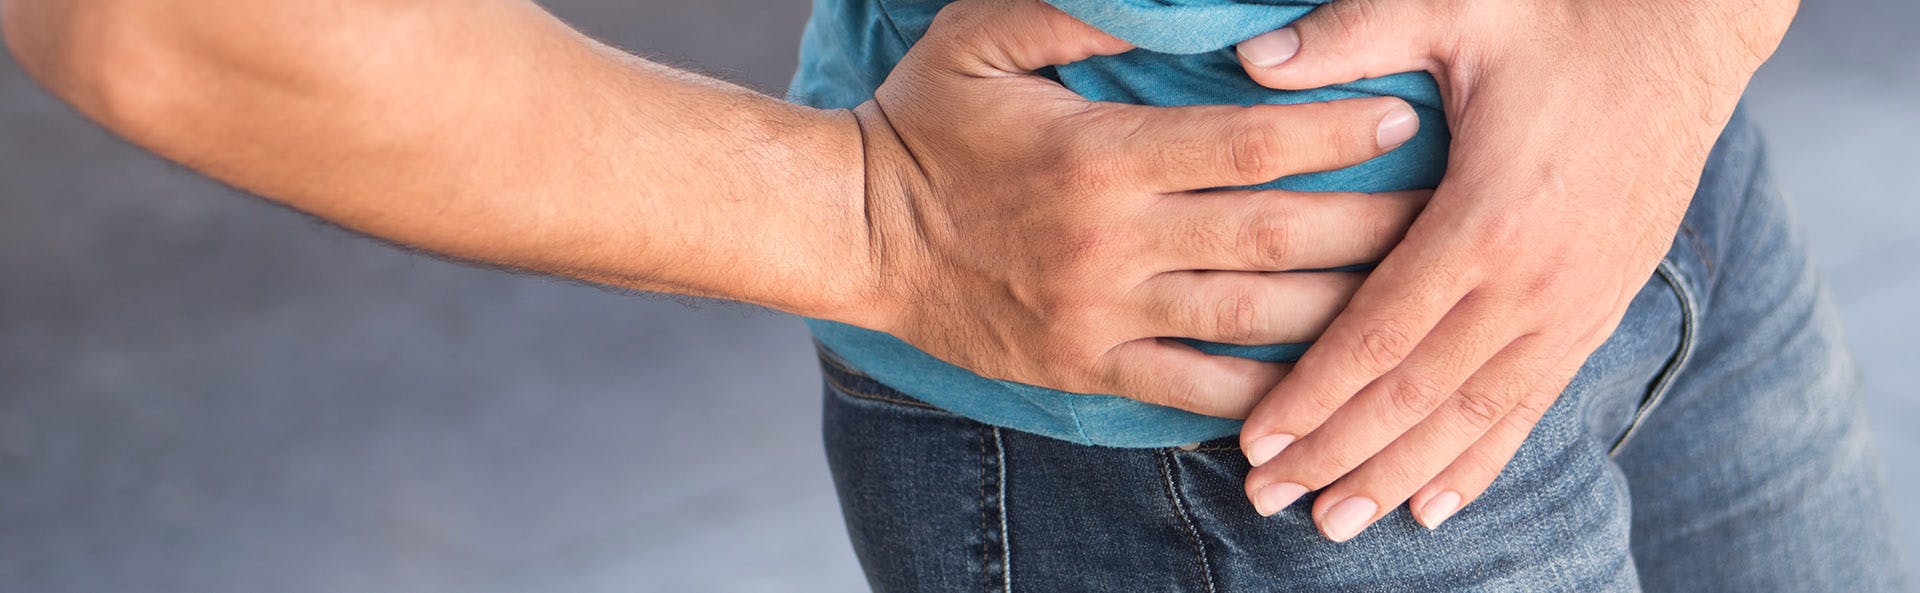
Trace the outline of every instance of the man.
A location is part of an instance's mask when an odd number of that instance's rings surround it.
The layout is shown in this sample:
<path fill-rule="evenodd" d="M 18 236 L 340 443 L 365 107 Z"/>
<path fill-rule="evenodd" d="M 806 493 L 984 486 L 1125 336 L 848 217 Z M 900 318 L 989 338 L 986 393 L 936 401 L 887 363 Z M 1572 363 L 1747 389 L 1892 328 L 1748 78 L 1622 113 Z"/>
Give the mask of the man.
<path fill-rule="evenodd" d="M 1680 228 L 1709 153 L 1753 68 L 1771 51 L 1792 12 L 1791 3 L 1577 6 L 1544 1 L 1495 6 L 1347 0 L 1239 47 L 1251 78 L 1274 88 L 1308 88 L 1397 72 L 1428 69 L 1440 82 L 1453 139 L 1447 176 L 1422 212 L 1425 193 L 1201 192 L 1360 163 L 1418 138 L 1409 106 L 1393 98 L 1282 106 L 1157 109 L 1091 102 L 1029 72 L 1130 48 L 1036 2 L 964 2 L 926 33 L 869 103 L 849 112 L 804 109 L 635 59 L 588 41 L 529 4 L 512 2 L 381 3 L 81 2 L 10 0 L 4 5 L 9 44 L 34 76 L 91 117 L 141 145 L 234 184 L 364 232 L 457 257 L 629 287 L 735 299 L 883 333 L 979 376 L 1250 420 L 1239 438 L 1250 463 L 1247 494 L 1266 516 L 1319 489 L 1311 519 L 1332 539 L 1348 540 L 1407 500 L 1434 527 L 1485 492 L 1540 419 L 1555 427 L 1556 398 L 1629 311 Z M 1229 356 L 1171 338 L 1242 345 L 1305 341 L 1321 338 L 1296 366 Z M 1633 582 L 1624 543 L 1576 572 L 1611 586 Z M 1711 548 L 1673 544 L 1665 568 L 1695 565 Z M 1820 425 L 1835 452 L 1860 440 L 1854 424 Z M 1621 441 L 1641 427 L 1667 385 L 1635 404 Z M 1850 453 L 1833 488 L 1859 483 L 1869 459 Z M 1709 533 L 1759 533 L 1732 515 L 1711 521 Z M 1868 545 L 1829 564 L 1870 565 L 1884 553 Z M 1354 272 L 1304 273 L 1381 260 L 1363 287 Z M 1582 512 L 1607 527 L 1624 525 L 1618 508 Z M 1780 531 L 1813 524 L 1810 508 L 1777 523 Z M 1855 585 L 1893 578 L 1854 569 Z M 1697 487 L 1673 505 L 1717 496 Z M 1181 434 L 1225 435 L 1217 422 Z M 1604 454 L 1580 466 L 1605 475 Z M 952 401 L 998 402 L 967 391 Z"/>

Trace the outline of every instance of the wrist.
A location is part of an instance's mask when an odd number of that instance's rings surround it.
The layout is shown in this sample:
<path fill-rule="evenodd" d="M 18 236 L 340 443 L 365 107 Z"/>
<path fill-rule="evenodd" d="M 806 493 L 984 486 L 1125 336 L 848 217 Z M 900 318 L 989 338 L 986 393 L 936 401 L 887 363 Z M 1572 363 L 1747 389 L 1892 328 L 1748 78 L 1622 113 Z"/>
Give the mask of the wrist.
<path fill-rule="evenodd" d="M 835 237 L 827 237 L 833 256 L 824 265 L 838 273 L 817 275 L 828 281 L 811 292 L 819 296 L 811 311 L 796 311 L 804 315 L 886 332 L 903 316 L 915 287 L 925 275 L 924 254 L 910 200 L 924 184 L 911 154 L 878 104 L 870 101 L 855 108 L 832 112 L 843 133 L 851 140 L 853 158 L 840 161 L 850 164 L 850 172 L 837 176 L 849 180 L 836 203 L 836 219 L 852 221 Z"/>
<path fill-rule="evenodd" d="M 842 252 L 846 257 L 837 265 L 848 272 L 845 282 L 831 290 L 819 317 L 865 328 L 886 331 L 902 314 L 916 279 L 923 277 L 919 245 L 910 199 L 918 186 L 913 157 L 895 131 L 884 111 L 874 102 L 870 101 L 844 113 L 843 119 L 853 128 L 858 145 L 857 195 L 849 201 L 860 230 L 845 241 L 851 248 Z"/>

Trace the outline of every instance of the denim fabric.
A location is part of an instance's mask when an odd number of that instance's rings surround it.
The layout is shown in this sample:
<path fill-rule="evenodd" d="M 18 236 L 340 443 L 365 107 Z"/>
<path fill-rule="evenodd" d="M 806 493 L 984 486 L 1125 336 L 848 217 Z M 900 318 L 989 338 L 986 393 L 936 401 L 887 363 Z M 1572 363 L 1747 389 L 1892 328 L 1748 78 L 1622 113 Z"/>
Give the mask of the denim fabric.
<path fill-rule="evenodd" d="M 1241 492 L 1248 468 L 1232 437 L 1169 448 L 1109 448 L 1077 444 L 967 419 L 891 388 L 823 349 L 825 443 L 853 545 L 876 592 L 1128 592 L 1427 591 L 1888 592 L 1905 590 L 1875 457 L 1833 312 L 1765 166 L 1761 144 L 1743 115 L 1737 114 L 1711 157 L 1679 237 L 1615 335 L 1589 360 L 1491 488 L 1436 531 L 1426 531 L 1401 507 L 1349 543 L 1331 543 L 1315 533 L 1308 514 L 1312 495 L 1269 519 L 1257 516 Z"/>
<path fill-rule="evenodd" d="M 1050 0 L 1056 7 L 1145 49 L 1058 67 L 1051 73 L 1067 87 L 1094 100 L 1160 105 L 1298 103 L 1383 95 L 1405 97 L 1422 120 L 1419 134 L 1393 152 L 1347 169 L 1287 177 L 1260 187 L 1302 191 L 1387 191 L 1434 187 L 1443 173 L 1448 139 L 1435 83 L 1424 73 L 1401 74 L 1308 91 L 1276 91 L 1258 86 L 1242 72 L 1230 46 L 1251 36 L 1282 26 L 1310 10 L 1316 3 L 1285 0 Z M 1079 443 L 1148 448 L 1204 440 L 1236 433 L 1240 423 L 1109 396 L 1075 394 L 1012 382 L 987 379 L 941 361 L 887 334 L 821 320 L 808 320 L 815 337 L 857 368 L 904 392 L 975 420 Z M 801 66 L 789 94 L 794 100 L 819 107 L 846 108 L 867 100 L 914 40 L 921 38 L 946 0 L 817 0 L 802 46 Z M 1306 343 L 1254 347 L 1192 342 L 1206 352 L 1269 360 L 1297 360 Z"/>

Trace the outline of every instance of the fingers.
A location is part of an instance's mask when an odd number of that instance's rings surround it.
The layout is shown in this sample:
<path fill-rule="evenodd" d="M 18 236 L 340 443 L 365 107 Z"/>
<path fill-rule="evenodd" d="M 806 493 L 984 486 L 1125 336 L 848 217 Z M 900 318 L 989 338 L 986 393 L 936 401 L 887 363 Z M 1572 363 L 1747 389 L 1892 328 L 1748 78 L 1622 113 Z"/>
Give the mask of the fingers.
<path fill-rule="evenodd" d="M 1283 363 L 1268 363 L 1228 356 L 1209 355 L 1173 340 L 1150 338 L 1123 343 L 1104 357 L 1105 381 L 1113 394 L 1154 404 L 1172 407 L 1203 415 L 1230 418 L 1243 418 L 1268 389 L 1291 369 L 1291 365 Z"/>
<path fill-rule="evenodd" d="M 1163 273 L 1143 284 L 1139 292 L 1147 301 L 1141 310 L 1149 316 L 1141 321 L 1156 336 L 1189 338 L 1231 344 L 1252 345 L 1303 342 L 1317 337 L 1345 305 L 1364 276 L 1358 273 L 1331 272 L 1266 274 L 1241 272 L 1192 271 Z"/>
<path fill-rule="evenodd" d="M 1449 245 L 1402 245 L 1374 271 L 1354 296 L 1349 305 L 1299 361 L 1300 372 L 1290 375 L 1256 408 L 1244 426 L 1240 443 L 1251 464 L 1260 466 L 1339 409 L 1359 391 L 1399 366 L 1465 296 L 1466 287 L 1474 284 L 1474 278 L 1455 272 L 1452 266 L 1437 260 L 1395 256 L 1405 253 L 1451 253 L 1458 250 Z"/>
<path fill-rule="evenodd" d="M 1552 393 L 1546 397 L 1527 400 L 1527 405 L 1516 407 L 1498 421 L 1482 437 L 1463 452 L 1407 502 L 1416 520 L 1429 529 L 1436 529 L 1444 522 L 1481 495 L 1497 478 L 1521 447 L 1544 412 L 1552 403 Z"/>
<path fill-rule="evenodd" d="M 1113 55 L 1133 49 L 1131 45 L 1080 21 L 1046 3 L 1035 0 L 964 0 L 947 5 L 939 12 L 925 37 L 916 45 L 930 48 L 923 55 L 946 61 L 945 65 L 975 76 L 990 76 L 1027 73 L 1049 66 L 1069 64 L 1097 55 Z"/>
<path fill-rule="evenodd" d="M 1537 339 L 1527 338 L 1509 347 L 1428 417 L 1357 468 L 1323 490 L 1316 500 L 1313 514 L 1324 535 L 1337 542 L 1350 539 L 1409 498 L 1486 437 L 1500 423 L 1525 418 L 1514 411 L 1525 394 L 1543 390 L 1549 404 L 1565 382 L 1547 379 L 1557 361 L 1551 349 L 1540 347 Z M 1459 501 L 1435 495 L 1436 511 L 1451 503 L 1457 510 Z M 1523 440 L 1532 424 L 1531 420 L 1518 427 Z M 1504 457 L 1490 470 L 1496 475 L 1505 462 Z M 1266 465 L 1280 473 L 1284 463 Z M 1415 514 L 1425 523 L 1426 516 Z"/>
<path fill-rule="evenodd" d="M 1429 70 L 1443 57 L 1448 12 L 1430 8 L 1433 3 L 1401 0 L 1337 0 L 1316 9 L 1287 27 L 1249 39 L 1236 47 L 1242 65 L 1254 80 L 1273 89 L 1293 90 L 1313 88 L 1396 73 Z"/>
<path fill-rule="evenodd" d="M 1262 184 L 1288 175 L 1341 168 L 1364 162 L 1405 142 L 1417 131 L 1418 119 L 1408 104 L 1398 98 L 1380 97 L 1294 105 L 1151 107 L 1102 103 L 1094 129 L 1100 151 L 1116 151 L 1122 168 L 1135 176 L 1148 190 L 1168 192 Z"/>
<path fill-rule="evenodd" d="M 1414 495 L 1408 503 L 1417 521 L 1430 529 L 1437 528 L 1461 509 L 1475 500 L 1494 482 L 1528 437 L 1535 426 L 1553 404 L 1584 362 L 1585 356 L 1578 356 L 1564 362 L 1553 376 L 1561 378 L 1540 383 L 1483 436 Z"/>
<path fill-rule="evenodd" d="M 1287 401 L 1276 407 L 1261 405 L 1260 415 L 1278 411 L 1280 418 L 1266 429 L 1277 435 L 1303 435 L 1274 451 L 1271 445 L 1248 454 L 1266 457 L 1249 476 L 1246 488 L 1261 512 L 1277 511 L 1293 502 L 1260 495 L 1272 484 L 1291 484 L 1305 490 L 1319 489 L 1347 474 L 1424 421 L 1499 352 L 1507 348 L 1511 342 L 1501 338 L 1503 328 L 1488 323 L 1488 311 L 1467 305 L 1454 310 L 1404 363 L 1373 382 L 1329 414 L 1318 409 L 1325 403 L 1310 401 Z M 1510 402 L 1491 402 L 1491 406 L 1503 407 Z"/>
<path fill-rule="evenodd" d="M 1337 193 L 1300 193 L 1273 190 L 1267 191 L 1219 191 L 1169 196 L 1156 203 L 1143 219 L 1154 226 L 1142 231 L 1158 241 L 1153 252 L 1165 256 L 1165 270 L 1193 270 L 1280 271 L 1326 269 L 1380 261 L 1401 239 L 1432 193 L 1426 190 L 1375 194 Z"/>

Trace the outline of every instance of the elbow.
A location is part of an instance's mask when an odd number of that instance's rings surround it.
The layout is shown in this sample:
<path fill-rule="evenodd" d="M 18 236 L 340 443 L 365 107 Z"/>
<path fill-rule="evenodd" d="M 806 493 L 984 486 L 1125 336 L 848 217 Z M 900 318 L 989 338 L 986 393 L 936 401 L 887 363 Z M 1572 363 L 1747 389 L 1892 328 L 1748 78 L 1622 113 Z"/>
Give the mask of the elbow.
<path fill-rule="evenodd" d="M 169 85 L 162 84 L 172 52 L 165 44 L 154 43 L 154 33 L 127 25 L 138 20 L 128 13 L 133 2 L 63 2 L 43 0 L 0 0 L 0 35 L 4 35 L 7 48 L 26 74 L 55 96 L 106 127 L 125 134 L 127 128 L 162 117 L 157 106 L 169 92 Z"/>
<path fill-rule="evenodd" d="M 195 142 L 208 128 L 231 128 L 258 121 L 241 121 L 300 108 L 331 114 L 325 107 L 352 104 L 417 72 L 394 69 L 418 65 L 421 32 L 439 30 L 429 10 L 408 3 L 364 0 L 333 3 L 259 2 L 248 0 L 0 0 L 7 44 L 30 77 L 89 118 L 137 144 L 167 156 L 182 143 Z"/>

